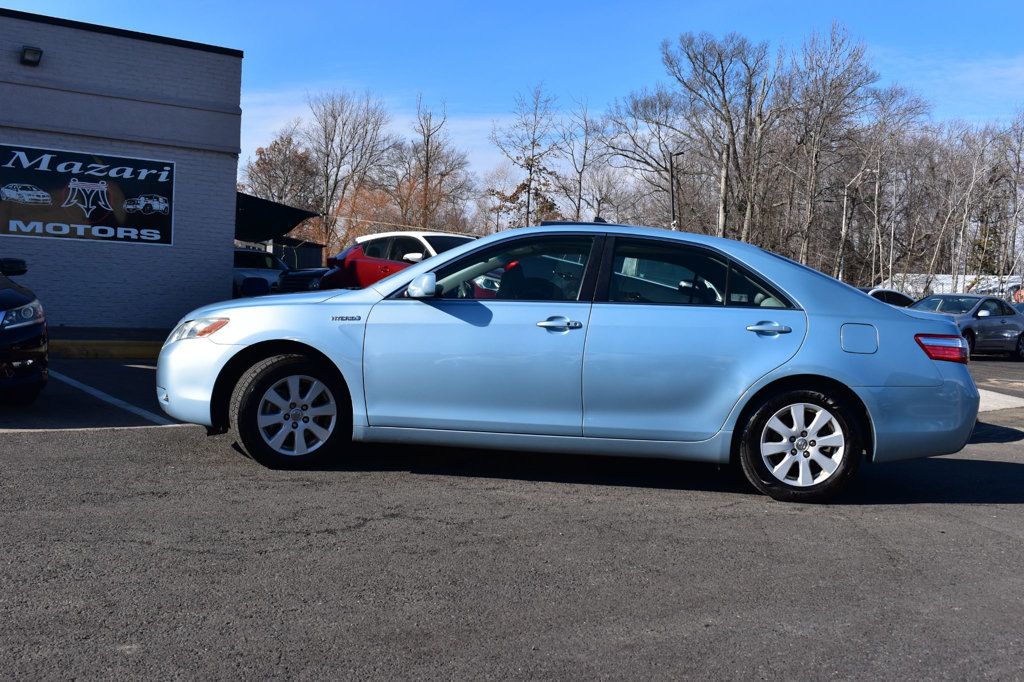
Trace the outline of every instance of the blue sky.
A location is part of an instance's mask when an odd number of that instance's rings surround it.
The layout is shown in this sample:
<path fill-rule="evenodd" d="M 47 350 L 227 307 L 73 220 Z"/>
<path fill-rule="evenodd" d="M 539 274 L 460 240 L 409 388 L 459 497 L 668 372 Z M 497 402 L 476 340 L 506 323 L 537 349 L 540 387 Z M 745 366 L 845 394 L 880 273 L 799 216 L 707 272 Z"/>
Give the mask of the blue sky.
<path fill-rule="evenodd" d="M 430 105 L 447 104 L 453 138 L 469 152 L 476 171 L 484 173 L 499 160 L 486 139 L 493 123 L 507 117 L 515 94 L 540 82 L 568 108 L 574 99 L 585 99 L 595 110 L 630 91 L 665 79 L 658 55 L 660 42 L 685 31 L 740 32 L 755 40 L 796 47 L 811 30 L 825 31 L 837 19 L 865 44 L 884 82 L 900 82 L 932 102 L 934 119 L 1006 120 L 1024 104 L 1024 2 L 860 0 L 856 3 L 824 1 L 718 2 L 679 0 L 672 2 L 483 2 L 333 2 L 205 1 L 40 0 L 24 2 L 6 0 L 6 7 L 243 49 L 243 160 L 288 120 L 303 113 L 306 93 L 332 88 L 371 89 L 387 101 L 399 130 L 407 126 L 419 92 Z"/>

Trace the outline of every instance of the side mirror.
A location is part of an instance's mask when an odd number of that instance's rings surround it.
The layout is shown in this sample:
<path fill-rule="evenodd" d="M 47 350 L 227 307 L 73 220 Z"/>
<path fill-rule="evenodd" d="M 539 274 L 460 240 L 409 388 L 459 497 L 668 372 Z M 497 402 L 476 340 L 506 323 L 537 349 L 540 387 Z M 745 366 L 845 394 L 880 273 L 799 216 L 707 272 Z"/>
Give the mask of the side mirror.
<path fill-rule="evenodd" d="M 976 315 L 977 318 L 982 318 L 989 317 L 991 313 L 990 312 L 989 310 L 986 310 L 982 309 L 984 310 L 979 310 Z"/>
<path fill-rule="evenodd" d="M 420 299 L 435 298 L 438 294 L 438 286 L 436 282 L 436 276 L 432 271 L 418 276 L 407 286 L 407 295 L 409 298 Z"/>
<path fill-rule="evenodd" d="M 414 252 L 403 255 L 402 260 L 411 263 L 417 263 L 423 260 L 423 253 L 419 252 Z"/>
<path fill-rule="evenodd" d="M 24 275 L 27 271 L 27 266 L 24 260 L 12 258 L 4 258 L 0 260 L 0 274 L 7 276 L 13 276 Z"/>

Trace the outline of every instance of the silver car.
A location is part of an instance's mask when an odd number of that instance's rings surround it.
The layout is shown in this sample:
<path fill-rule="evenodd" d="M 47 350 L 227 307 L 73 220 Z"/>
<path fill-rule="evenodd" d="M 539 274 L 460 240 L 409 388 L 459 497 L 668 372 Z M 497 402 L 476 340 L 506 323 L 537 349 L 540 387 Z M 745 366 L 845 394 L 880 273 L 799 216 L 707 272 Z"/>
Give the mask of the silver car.
<path fill-rule="evenodd" d="M 753 487 L 779 500 L 827 499 L 849 481 L 863 460 L 882 462 L 956 452 L 964 446 L 974 426 L 979 397 L 966 365 L 966 343 L 951 320 L 939 314 L 894 308 L 822 274 L 751 245 L 710 237 L 626 226 L 579 224 L 512 230 L 462 245 L 359 290 L 306 293 L 220 303 L 196 310 L 180 322 L 161 351 L 157 375 L 157 398 L 168 415 L 221 432 L 230 430 L 243 451 L 271 466 L 304 466 L 344 453 L 352 440 L 657 457 L 739 464 Z"/>
<path fill-rule="evenodd" d="M 1024 360 L 1024 315 L 1010 304 L 998 298 L 989 296 L 966 294 L 938 294 L 925 297 L 910 307 L 918 310 L 936 312 L 950 316 L 955 322 L 968 344 L 970 353 L 1009 353 L 1019 360 Z"/>

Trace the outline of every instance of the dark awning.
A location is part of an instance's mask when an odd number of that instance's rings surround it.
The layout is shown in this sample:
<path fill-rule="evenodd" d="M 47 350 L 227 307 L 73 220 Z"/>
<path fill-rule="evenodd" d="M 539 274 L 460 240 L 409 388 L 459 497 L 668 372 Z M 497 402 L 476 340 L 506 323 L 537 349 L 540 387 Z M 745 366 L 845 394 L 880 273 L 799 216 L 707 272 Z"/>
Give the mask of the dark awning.
<path fill-rule="evenodd" d="M 235 239 L 250 242 L 261 242 L 280 237 L 289 232 L 306 219 L 316 217 L 317 213 L 292 207 L 239 192 L 237 192 Z"/>

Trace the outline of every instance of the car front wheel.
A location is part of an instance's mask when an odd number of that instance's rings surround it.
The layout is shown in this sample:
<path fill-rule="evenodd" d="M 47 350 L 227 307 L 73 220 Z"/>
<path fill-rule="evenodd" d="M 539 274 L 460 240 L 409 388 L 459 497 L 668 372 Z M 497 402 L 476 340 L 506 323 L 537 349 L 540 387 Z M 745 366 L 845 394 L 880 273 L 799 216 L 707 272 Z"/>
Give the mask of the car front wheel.
<path fill-rule="evenodd" d="M 818 502 L 831 498 L 853 477 L 859 465 L 863 446 L 860 426 L 854 412 L 839 398 L 820 391 L 797 390 L 783 392 L 767 399 L 757 408 L 741 434 L 739 458 L 745 477 L 759 491 L 781 501 Z"/>
<path fill-rule="evenodd" d="M 233 433 L 239 446 L 252 458 L 272 468 L 292 468 L 318 465 L 337 455 L 338 450 L 351 442 L 351 411 L 347 389 L 334 370 L 322 363 L 300 355 L 280 355 L 261 361 L 244 373 L 237 383 L 230 400 L 229 413 Z"/>

